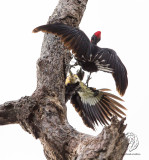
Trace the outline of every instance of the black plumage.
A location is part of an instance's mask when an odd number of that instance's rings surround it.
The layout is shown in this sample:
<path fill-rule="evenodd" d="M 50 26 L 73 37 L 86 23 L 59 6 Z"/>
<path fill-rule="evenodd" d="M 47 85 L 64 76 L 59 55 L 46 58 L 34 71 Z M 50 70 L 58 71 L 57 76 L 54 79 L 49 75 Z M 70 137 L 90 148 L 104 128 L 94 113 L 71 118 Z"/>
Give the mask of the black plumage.
<path fill-rule="evenodd" d="M 128 85 L 127 71 L 124 65 L 114 50 L 106 48 L 101 48 L 97 46 L 97 44 L 100 40 L 101 39 L 99 31 L 95 33 L 94 34 L 91 39 L 91 42 L 84 32 L 77 28 L 60 23 L 57 23 L 53 24 L 49 24 L 41 26 L 38 27 L 33 30 L 34 33 L 41 31 L 48 33 L 51 33 L 59 36 L 64 43 L 64 44 L 68 49 L 72 51 L 79 65 L 82 66 L 83 70 L 93 73 L 92 72 L 102 71 L 110 73 L 113 75 L 116 85 L 117 91 L 118 91 L 120 95 L 124 95 L 125 92 Z"/>

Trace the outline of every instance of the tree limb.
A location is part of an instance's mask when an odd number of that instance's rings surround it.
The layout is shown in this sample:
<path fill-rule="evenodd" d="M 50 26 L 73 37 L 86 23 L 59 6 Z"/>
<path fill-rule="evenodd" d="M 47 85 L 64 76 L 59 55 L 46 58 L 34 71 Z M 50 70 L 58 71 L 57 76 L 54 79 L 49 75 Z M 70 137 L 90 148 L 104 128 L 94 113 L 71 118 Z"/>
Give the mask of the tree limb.
<path fill-rule="evenodd" d="M 69 51 L 63 46 L 58 37 L 50 34 L 45 34 L 43 42 L 41 51 L 41 55 L 37 62 L 37 88 L 34 93 L 30 96 L 24 97 L 19 100 L 6 103 L 0 106 L 0 125 L 19 123 L 25 131 L 31 134 L 36 138 L 39 138 L 43 146 L 45 155 L 48 160 L 70 160 L 97 159 L 104 160 L 108 159 L 113 160 L 121 160 L 123 156 L 126 151 L 128 145 L 128 141 L 123 132 L 126 126 L 123 124 L 124 120 L 118 121 L 116 117 L 113 117 L 112 124 L 104 128 L 102 132 L 96 137 L 81 133 L 77 131 L 68 123 L 66 115 L 65 96 L 65 80 L 68 68 L 69 63 L 71 59 L 71 55 Z M 88 0 L 60 0 L 54 12 L 50 18 L 49 18 L 48 22 L 62 22 L 74 26 L 78 26 L 85 10 L 86 6 Z"/>
<path fill-rule="evenodd" d="M 4 125 L 18 123 L 15 110 L 14 105 L 15 107 L 16 102 L 14 101 L 9 101 L 11 102 L 7 102 L 2 105 L 0 105 L 0 125 Z"/>

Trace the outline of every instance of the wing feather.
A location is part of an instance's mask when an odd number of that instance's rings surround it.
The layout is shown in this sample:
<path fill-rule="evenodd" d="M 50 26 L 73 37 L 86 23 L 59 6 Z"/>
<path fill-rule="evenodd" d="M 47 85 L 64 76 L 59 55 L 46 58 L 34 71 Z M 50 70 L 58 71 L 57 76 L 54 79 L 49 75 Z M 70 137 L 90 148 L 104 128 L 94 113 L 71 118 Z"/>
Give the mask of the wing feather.
<path fill-rule="evenodd" d="M 109 101 L 105 98 L 104 100 L 103 100 L 106 105 L 107 106 L 108 106 L 109 111 L 113 113 L 111 114 L 118 116 L 120 118 L 124 118 L 112 108 Z"/>
<path fill-rule="evenodd" d="M 89 54 L 89 51 L 91 43 L 89 39 L 84 32 L 77 28 L 60 23 L 56 23 L 54 24 L 49 24 L 40 26 L 34 29 L 33 32 L 34 33 L 41 31 L 47 33 L 51 33 L 59 36 L 64 43 L 64 44 L 68 49 L 72 50 L 72 51 L 78 59 L 82 57 L 82 55 L 86 56 L 88 52 Z"/>
<path fill-rule="evenodd" d="M 124 65 L 114 50 L 106 48 L 100 48 L 96 46 L 98 49 L 99 50 L 95 53 L 99 55 L 100 56 L 96 56 L 98 57 L 94 59 L 94 60 L 98 66 L 98 70 L 100 70 L 106 72 L 112 73 L 112 75 L 115 81 L 117 90 L 120 94 L 120 95 L 124 95 L 125 92 L 128 85 L 127 71 Z"/>
<path fill-rule="evenodd" d="M 89 88 L 87 88 L 87 89 L 79 91 L 76 91 L 76 94 L 72 96 L 71 101 L 79 114 L 82 118 L 84 123 L 89 127 L 93 129 L 95 129 L 95 125 L 98 125 L 99 122 L 102 125 L 106 125 L 110 124 L 107 122 L 111 121 L 111 117 L 114 115 L 116 115 L 121 118 L 123 114 L 125 116 L 126 114 L 120 109 L 118 108 L 126 109 L 125 107 L 115 100 L 119 100 L 122 101 L 122 99 L 110 93 L 109 93 L 102 91 Z M 84 92 L 85 93 L 80 93 L 80 92 Z M 93 93 L 96 92 L 96 94 Z M 108 90 L 107 88 L 106 90 Z"/>
<path fill-rule="evenodd" d="M 80 115 L 83 121 L 86 126 L 93 129 L 94 130 L 95 130 L 94 123 L 88 113 L 88 108 L 87 110 L 86 106 L 84 106 L 81 100 L 79 95 L 77 94 L 79 93 L 77 93 L 73 95 L 71 99 L 71 102 L 78 113 L 81 113 L 78 115 Z"/>
<path fill-rule="evenodd" d="M 110 116 L 107 112 L 103 106 L 105 106 L 100 104 L 100 103 L 96 104 L 98 105 L 98 109 L 100 107 L 104 116 L 105 120 L 107 119 L 109 121 L 110 121 L 112 120 L 108 117 Z M 109 123 L 106 121 L 106 125 L 107 124 Z"/>

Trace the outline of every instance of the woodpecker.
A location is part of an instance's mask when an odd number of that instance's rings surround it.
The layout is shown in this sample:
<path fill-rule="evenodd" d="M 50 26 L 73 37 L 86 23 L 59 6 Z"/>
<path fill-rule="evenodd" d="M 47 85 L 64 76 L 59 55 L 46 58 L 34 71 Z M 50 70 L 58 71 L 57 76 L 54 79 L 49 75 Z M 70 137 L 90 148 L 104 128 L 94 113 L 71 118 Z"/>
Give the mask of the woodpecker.
<path fill-rule="evenodd" d="M 126 89 L 128 85 L 127 71 L 124 65 L 120 59 L 117 54 L 113 49 L 105 48 L 101 48 L 97 46 L 97 44 L 101 39 L 101 32 L 99 31 L 95 32 L 91 38 L 91 42 L 85 33 L 81 30 L 75 27 L 70 26 L 60 23 L 56 23 L 54 24 L 49 24 L 40 26 L 34 29 L 33 32 L 34 33 L 41 31 L 47 33 L 51 33 L 60 37 L 61 37 L 61 41 L 65 43 L 63 44 L 70 50 L 72 50 L 72 52 L 79 65 L 83 68 L 83 70 L 90 72 L 90 73 L 100 71 L 111 73 L 114 79 L 116 84 L 116 89 L 122 97 L 125 93 Z"/>
<path fill-rule="evenodd" d="M 65 89 L 65 102 L 67 102 L 79 87 L 80 80 L 81 81 L 82 81 L 84 77 L 84 70 L 83 72 L 81 67 L 80 70 L 77 71 L 76 75 L 73 75 L 71 71 L 72 70 L 69 70 L 70 76 L 68 76 L 65 82 L 66 86 L 65 84 L 66 91 Z"/>
<path fill-rule="evenodd" d="M 85 125 L 90 128 L 94 130 L 95 130 L 95 125 L 98 125 L 99 123 L 102 125 L 106 125 L 110 124 L 107 122 L 111 121 L 111 117 L 114 115 L 118 116 L 118 117 L 122 118 L 122 115 L 126 116 L 126 115 L 121 109 L 127 110 L 126 109 L 123 105 L 116 101 L 116 100 L 123 101 L 122 99 L 113 94 L 104 91 L 109 91 L 109 89 L 105 89 L 95 90 L 97 89 L 91 87 L 87 87 L 79 78 L 77 74 L 72 74 L 70 71 L 70 75 L 66 78 L 65 84 L 66 92 L 66 102 L 70 97 L 70 100 L 76 111 L 78 112 L 82 119 Z"/>

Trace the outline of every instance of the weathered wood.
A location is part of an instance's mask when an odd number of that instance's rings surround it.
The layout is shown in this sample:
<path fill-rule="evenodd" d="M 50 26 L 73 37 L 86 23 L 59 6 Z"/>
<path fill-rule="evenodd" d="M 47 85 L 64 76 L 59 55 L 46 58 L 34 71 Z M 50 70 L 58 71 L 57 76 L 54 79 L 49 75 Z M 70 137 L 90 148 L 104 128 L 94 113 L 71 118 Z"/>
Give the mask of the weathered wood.
<path fill-rule="evenodd" d="M 42 46 L 41 53 L 40 57 L 37 62 L 37 88 L 32 96 L 24 97 L 17 101 L 11 102 L 6 103 L 0 106 L 0 125 L 10 124 L 15 123 L 19 123 L 25 131 L 31 134 L 36 138 L 39 138 L 43 146 L 45 155 L 48 160 L 81 160 L 85 159 L 114 160 L 121 160 L 123 156 L 126 151 L 128 145 L 128 141 L 123 132 L 126 126 L 123 124 L 124 120 L 118 121 L 116 117 L 114 117 L 110 126 L 105 127 L 101 133 L 96 137 L 81 133 L 77 131 L 68 123 L 66 115 L 65 96 L 65 88 L 64 84 L 69 63 L 71 59 L 71 55 L 69 51 L 63 46 L 58 37 L 51 34 L 45 34 Z M 62 22 L 74 26 L 78 26 L 82 18 L 88 0 L 60 0 L 54 12 L 50 17 L 48 21 L 51 22 Z"/>
<path fill-rule="evenodd" d="M 64 104 L 65 88 L 64 84 L 66 76 L 67 69 L 71 58 L 70 52 L 66 49 L 65 48 L 58 38 L 51 34 L 45 34 L 42 46 L 40 59 L 38 61 L 37 66 L 37 70 L 38 88 L 42 88 L 42 86 L 45 86 L 56 93 L 59 98 L 60 102 L 62 102 L 62 104 Z M 60 0 L 59 3 L 53 13 L 50 17 L 48 21 L 53 23 L 56 22 L 61 22 L 74 26 L 78 26 L 81 20 L 86 7 L 87 1 L 88 0 L 74 0 L 76 1 L 70 0 Z"/>

